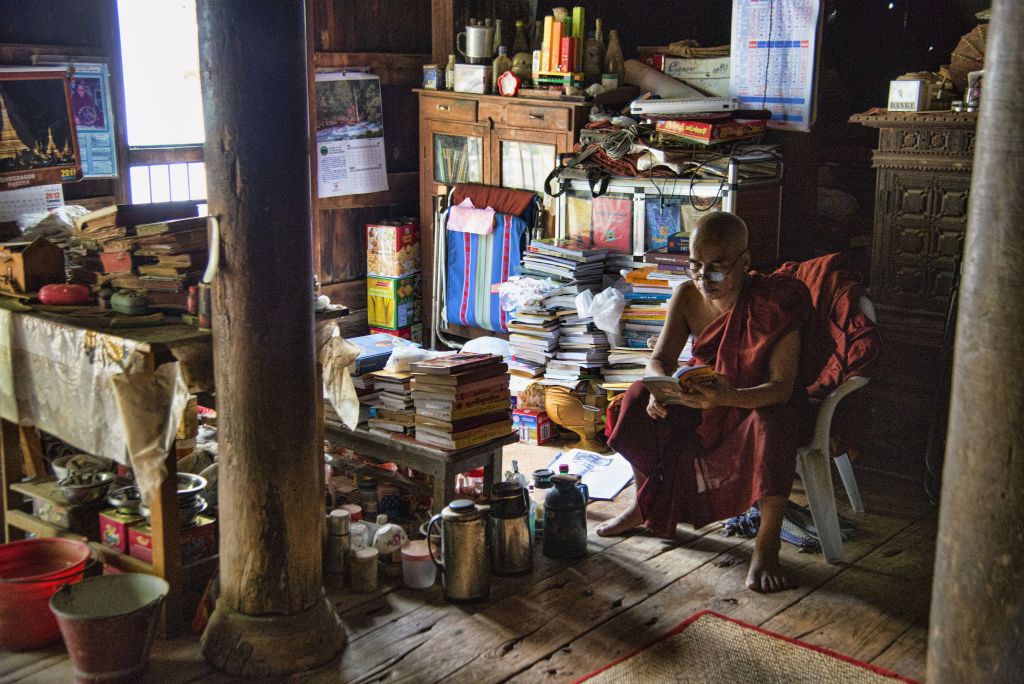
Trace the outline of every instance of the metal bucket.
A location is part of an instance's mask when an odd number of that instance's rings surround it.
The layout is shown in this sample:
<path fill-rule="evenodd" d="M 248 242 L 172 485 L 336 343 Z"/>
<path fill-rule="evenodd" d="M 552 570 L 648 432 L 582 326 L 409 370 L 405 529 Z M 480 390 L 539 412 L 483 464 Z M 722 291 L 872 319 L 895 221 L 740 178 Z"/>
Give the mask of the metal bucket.
<path fill-rule="evenodd" d="M 125 573 L 88 578 L 77 584 L 65 586 L 50 599 L 50 607 L 56 617 L 73 665 L 76 683 L 137 681 L 147 665 L 161 603 L 169 589 L 168 583 L 159 577 L 137 573 Z"/>

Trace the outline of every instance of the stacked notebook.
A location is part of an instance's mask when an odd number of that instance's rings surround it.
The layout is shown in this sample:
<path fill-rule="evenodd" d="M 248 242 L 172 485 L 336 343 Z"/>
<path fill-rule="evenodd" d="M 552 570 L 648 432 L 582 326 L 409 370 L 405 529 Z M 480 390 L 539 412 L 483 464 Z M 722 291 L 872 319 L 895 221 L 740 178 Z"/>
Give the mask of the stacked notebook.
<path fill-rule="evenodd" d="M 645 371 L 654 349 L 621 347 L 613 347 L 608 356 L 608 362 L 601 370 L 603 381 L 602 385 L 605 389 L 622 391 L 628 388 L 630 384 L 641 379 L 646 375 Z"/>
<path fill-rule="evenodd" d="M 415 417 L 411 384 L 412 374 L 407 372 L 381 371 L 370 372 L 367 377 L 372 378 L 373 388 L 377 395 L 367 425 L 370 432 L 387 436 L 395 434 L 410 434 L 414 433 Z"/>
<path fill-rule="evenodd" d="M 550 238 L 532 240 L 523 259 L 524 274 L 539 278 L 548 277 L 574 293 L 587 289 L 598 291 L 601 287 L 605 259 L 608 253 L 607 248 L 593 246 L 589 241 L 572 239 L 559 239 Z"/>
<path fill-rule="evenodd" d="M 412 364 L 412 396 L 415 409 L 415 440 L 431 446 L 449 450 L 462 449 L 482 444 L 507 435 L 512 431 L 507 366 L 499 355 L 458 353 Z"/>

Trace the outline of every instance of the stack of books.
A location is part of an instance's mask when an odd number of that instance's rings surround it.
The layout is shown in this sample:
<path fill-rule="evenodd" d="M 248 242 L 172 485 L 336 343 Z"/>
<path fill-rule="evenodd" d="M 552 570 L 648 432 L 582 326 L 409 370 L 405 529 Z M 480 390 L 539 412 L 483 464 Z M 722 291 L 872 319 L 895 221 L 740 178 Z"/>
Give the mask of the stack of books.
<path fill-rule="evenodd" d="M 738 120 L 732 116 L 713 120 L 661 119 L 656 121 L 655 126 L 656 132 L 670 138 L 693 144 L 708 145 L 755 138 L 763 134 L 766 129 L 767 121 L 762 119 Z"/>
<path fill-rule="evenodd" d="M 408 343 L 392 335 L 383 333 L 375 333 L 370 335 L 347 338 L 347 341 L 360 348 L 360 353 L 348 368 L 360 403 L 359 425 L 367 424 L 377 406 L 382 391 L 377 385 L 376 373 L 383 370 L 389 359 L 394 347 Z M 393 387 L 391 393 L 397 393 Z"/>
<path fill-rule="evenodd" d="M 110 283 L 116 287 L 126 287 L 130 289 L 147 289 L 140 281 L 138 268 L 154 260 L 136 251 L 140 228 L 144 232 L 147 227 L 163 221 L 202 221 L 203 233 L 201 248 L 205 253 L 207 246 L 205 234 L 205 218 L 198 218 L 197 204 L 193 202 L 166 202 L 160 203 L 129 205 L 113 205 L 90 212 L 76 219 L 70 247 L 71 281 L 95 287 Z M 163 307 L 158 301 L 152 304 L 155 308 L 184 309 L 187 289 L 175 288 L 179 295 Z M 205 268 L 206 262 L 204 257 L 198 269 Z"/>
<path fill-rule="evenodd" d="M 380 370 L 363 377 L 372 378 L 373 389 L 377 396 L 367 423 L 370 432 L 387 436 L 394 434 L 410 434 L 414 433 L 415 417 L 411 386 L 412 374 L 407 372 L 397 372 Z"/>
<path fill-rule="evenodd" d="M 597 247 L 588 241 L 576 239 L 559 239 L 549 238 L 531 240 L 523 260 L 524 274 L 540 278 L 550 278 L 568 291 L 579 292 L 585 289 L 596 291 L 601 289 L 605 258 L 609 249 L 602 247 Z"/>
<path fill-rule="evenodd" d="M 591 317 L 580 317 L 576 309 L 562 309 L 557 312 L 561 325 L 561 334 L 558 341 L 558 349 L 553 360 L 548 363 L 542 385 L 558 385 L 573 388 L 581 381 L 600 378 L 600 369 L 607 360 L 610 345 L 606 334 L 598 328 Z"/>
<path fill-rule="evenodd" d="M 415 440 L 431 446 L 447 450 L 457 450 L 482 444 L 506 435 L 512 431 L 508 368 L 500 355 L 457 353 L 412 364 L 412 394 L 415 411 Z"/>
<path fill-rule="evenodd" d="M 604 381 L 601 386 L 607 390 L 620 391 L 628 390 L 629 385 L 645 376 L 645 370 L 654 349 L 623 347 L 612 347 L 608 357 L 608 363 L 600 370 Z"/>
<path fill-rule="evenodd" d="M 557 350 L 560 333 L 559 321 L 555 312 L 543 307 L 522 307 L 511 312 L 508 319 L 509 341 L 512 357 L 509 366 L 509 373 L 518 377 L 532 378 L 542 375 L 547 364 Z"/>

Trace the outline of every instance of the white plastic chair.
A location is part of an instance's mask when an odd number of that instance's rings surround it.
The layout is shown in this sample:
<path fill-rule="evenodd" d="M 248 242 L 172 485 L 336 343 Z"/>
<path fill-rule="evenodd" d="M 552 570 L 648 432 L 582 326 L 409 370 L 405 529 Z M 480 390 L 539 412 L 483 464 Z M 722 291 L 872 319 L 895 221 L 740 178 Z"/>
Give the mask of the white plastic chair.
<path fill-rule="evenodd" d="M 798 449 L 796 467 L 806 492 L 813 521 L 825 559 L 831 564 L 843 563 L 844 555 L 831 471 L 830 462 L 834 460 L 854 512 L 863 513 L 864 509 L 849 456 L 844 453 L 831 460 L 829 445 L 832 418 L 841 399 L 868 383 L 868 379 L 863 377 L 850 377 L 824 399 L 818 409 L 813 439 L 809 444 Z M 873 305 L 867 297 L 861 297 L 859 307 L 870 320 L 875 321 L 876 317 Z"/>

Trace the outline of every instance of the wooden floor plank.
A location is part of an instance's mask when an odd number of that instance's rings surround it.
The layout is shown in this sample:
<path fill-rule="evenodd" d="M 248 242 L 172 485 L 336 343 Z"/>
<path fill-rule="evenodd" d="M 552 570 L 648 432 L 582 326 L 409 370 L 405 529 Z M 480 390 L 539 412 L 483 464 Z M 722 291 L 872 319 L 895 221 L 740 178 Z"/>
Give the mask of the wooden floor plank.
<path fill-rule="evenodd" d="M 892 671 L 922 682 L 925 680 L 928 633 L 927 623 L 920 623 L 913 626 L 901 635 L 885 650 L 877 657 L 869 662 L 873 665 Z"/>
<path fill-rule="evenodd" d="M 816 645 L 823 646 L 860 660 L 872 661 L 892 644 L 907 630 L 928 616 L 931 580 L 931 561 L 934 557 L 934 544 L 937 522 L 936 516 L 928 515 L 912 525 L 824 585 L 817 591 L 761 625 L 766 629 Z"/>

